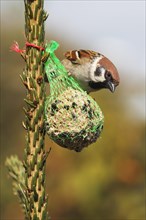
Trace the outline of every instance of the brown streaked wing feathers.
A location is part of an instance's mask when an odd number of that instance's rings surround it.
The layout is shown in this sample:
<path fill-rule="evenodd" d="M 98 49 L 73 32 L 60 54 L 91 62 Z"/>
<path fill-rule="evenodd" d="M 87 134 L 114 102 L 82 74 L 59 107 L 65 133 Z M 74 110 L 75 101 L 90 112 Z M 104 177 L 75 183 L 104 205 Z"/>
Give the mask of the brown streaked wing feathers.
<path fill-rule="evenodd" d="M 65 57 L 72 62 L 78 62 L 79 59 L 83 58 L 87 58 L 91 59 L 97 56 L 97 53 L 93 51 L 89 50 L 71 50 L 73 51 L 68 51 L 65 53 Z M 78 57 L 76 56 L 76 52 L 78 53 Z"/>
<path fill-rule="evenodd" d="M 87 50 L 79 50 L 79 52 L 81 55 L 81 57 L 87 57 L 91 59 L 92 59 L 92 58 L 97 56 L 97 53 L 95 51 Z"/>
<path fill-rule="evenodd" d="M 65 57 L 69 60 L 72 61 L 76 61 L 77 60 L 76 53 L 77 50 L 71 50 L 73 51 L 68 51 L 65 53 Z"/>

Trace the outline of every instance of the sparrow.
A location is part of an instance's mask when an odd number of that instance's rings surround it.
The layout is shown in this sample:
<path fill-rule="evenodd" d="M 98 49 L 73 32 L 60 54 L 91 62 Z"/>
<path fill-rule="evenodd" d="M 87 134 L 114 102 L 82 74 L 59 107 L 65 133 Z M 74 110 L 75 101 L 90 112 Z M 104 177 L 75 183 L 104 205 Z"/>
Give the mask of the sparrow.
<path fill-rule="evenodd" d="M 80 49 L 82 50 L 76 50 L 68 51 L 64 54 L 65 58 L 65 59 L 62 60 L 62 63 L 66 69 L 68 73 L 68 75 L 74 77 L 77 82 L 78 82 L 82 89 L 86 90 L 88 94 L 89 93 L 93 91 L 97 91 L 101 89 L 108 89 L 112 92 L 114 92 L 116 87 L 119 85 L 120 80 L 118 72 L 115 66 L 108 58 L 101 54 L 97 52 L 89 50 L 84 50 Z"/>

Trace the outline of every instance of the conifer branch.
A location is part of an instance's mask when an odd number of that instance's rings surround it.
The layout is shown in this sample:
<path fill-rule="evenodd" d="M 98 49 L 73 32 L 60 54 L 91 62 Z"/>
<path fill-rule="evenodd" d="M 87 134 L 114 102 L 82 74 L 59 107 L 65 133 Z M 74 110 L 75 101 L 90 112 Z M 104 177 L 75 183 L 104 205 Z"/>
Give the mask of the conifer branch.
<path fill-rule="evenodd" d="M 30 219 L 44 220 L 48 219 L 47 206 L 47 201 L 48 199 L 45 192 L 45 170 L 46 154 L 44 146 L 45 131 L 44 128 L 44 104 L 46 95 L 45 90 L 44 73 L 42 59 L 42 51 L 37 48 L 30 46 L 26 48 L 26 68 L 24 73 L 27 80 L 27 95 L 25 100 L 26 104 L 25 124 L 27 131 L 26 143 L 25 154 L 25 159 L 26 179 L 25 183 L 29 197 L 28 199 L 30 204 L 29 209 Z M 26 40 L 30 43 L 41 47 L 44 43 L 44 22 L 46 14 L 43 9 L 44 1 L 42 0 L 34 0 L 30 1 L 28 0 L 24 0 L 25 6 L 25 28 Z"/>
<path fill-rule="evenodd" d="M 45 172 L 46 160 L 49 152 L 45 152 L 44 139 L 45 139 L 44 116 L 44 105 L 46 97 L 45 85 L 44 78 L 44 69 L 42 59 L 44 51 L 39 48 L 43 48 L 44 44 L 44 37 L 45 33 L 44 28 L 44 22 L 47 18 L 47 13 L 43 10 L 44 4 L 44 0 L 24 0 L 25 10 L 25 33 L 27 42 L 26 45 L 26 50 L 20 51 L 17 44 L 14 46 L 14 50 L 20 53 L 24 59 L 26 63 L 26 67 L 21 75 L 21 79 L 27 90 L 27 94 L 25 100 L 25 107 L 23 108 L 25 115 L 25 121 L 23 122 L 23 126 L 27 132 L 26 137 L 26 143 L 24 159 L 23 163 L 16 157 L 11 157 L 7 159 L 6 163 L 9 173 L 13 180 L 13 187 L 15 194 L 17 194 L 24 209 L 25 215 L 25 219 L 30 220 L 48 220 L 49 218 L 47 210 L 48 197 L 45 191 Z"/>

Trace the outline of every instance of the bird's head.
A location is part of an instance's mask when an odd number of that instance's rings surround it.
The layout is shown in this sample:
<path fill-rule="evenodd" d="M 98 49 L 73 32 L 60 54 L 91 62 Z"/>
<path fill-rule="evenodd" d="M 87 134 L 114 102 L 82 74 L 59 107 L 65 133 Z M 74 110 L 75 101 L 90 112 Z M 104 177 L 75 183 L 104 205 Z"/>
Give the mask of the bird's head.
<path fill-rule="evenodd" d="M 115 66 L 109 59 L 102 55 L 100 61 L 99 59 L 97 63 L 96 61 L 96 67 L 92 73 L 92 79 L 89 83 L 89 86 L 94 90 L 99 90 L 105 88 L 109 89 L 112 92 L 114 92 L 116 87 L 119 85 L 120 80 L 118 72 Z"/>

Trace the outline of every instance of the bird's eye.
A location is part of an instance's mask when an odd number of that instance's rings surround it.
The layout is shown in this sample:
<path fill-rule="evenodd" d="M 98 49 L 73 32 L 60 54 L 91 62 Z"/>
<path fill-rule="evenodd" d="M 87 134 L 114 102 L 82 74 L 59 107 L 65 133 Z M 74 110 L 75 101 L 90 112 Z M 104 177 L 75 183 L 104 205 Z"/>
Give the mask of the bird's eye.
<path fill-rule="evenodd" d="M 105 78 L 108 80 L 111 80 L 112 78 L 112 77 L 111 73 L 107 71 L 105 74 Z"/>
<path fill-rule="evenodd" d="M 94 76 L 100 76 L 104 74 L 105 72 L 105 71 L 104 67 L 97 67 L 94 74 L 96 75 Z"/>

